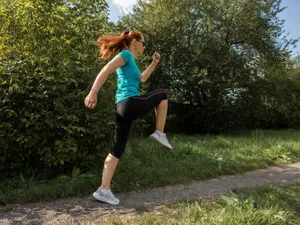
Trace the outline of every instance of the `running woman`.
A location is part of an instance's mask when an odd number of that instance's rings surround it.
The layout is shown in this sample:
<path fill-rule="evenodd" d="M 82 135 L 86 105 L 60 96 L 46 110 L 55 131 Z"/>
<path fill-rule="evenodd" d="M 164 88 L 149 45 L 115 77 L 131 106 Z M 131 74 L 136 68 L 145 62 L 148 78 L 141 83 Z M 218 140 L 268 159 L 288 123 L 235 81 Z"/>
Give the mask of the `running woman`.
<path fill-rule="evenodd" d="M 169 143 L 164 132 L 165 125 L 168 107 L 168 98 L 167 93 L 163 90 L 156 90 L 140 96 L 139 87 L 140 82 L 146 82 L 157 65 L 160 59 L 160 54 L 155 52 L 152 57 L 152 63 L 141 73 L 134 59 L 142 54 L 145 47 L 145 41 L 142 33 L 137 31 L 126 31 L 118 36 L 106 36 L 100 37 L 97 41 L 100 52 L 100 58 L 104 60 L 112 58 L 101 70 L 97 76 L 91 89 L 84 102 L 86 106 L 91 109 L 95 109 L 97 102 L 97 93 L 105 82 L 109 74 L 116 70 L 117 76 L 117 89 L 115 103 L 115 132 L 113 141 L 113 145 L 108 155 L 105 160 L 102 176 L 102 184 L 93 194 L 94 198 L 100 201 L 115 205 L 119 204 L 119 200 L 114 196 L 110 189 L 111 180 L 119 160 L 124 152 L 129 136 L 133 121 L 142 117 L 154 109 L 156 116 L 156 129 L 150 137 L 168 149 L 173 149 Z"/>

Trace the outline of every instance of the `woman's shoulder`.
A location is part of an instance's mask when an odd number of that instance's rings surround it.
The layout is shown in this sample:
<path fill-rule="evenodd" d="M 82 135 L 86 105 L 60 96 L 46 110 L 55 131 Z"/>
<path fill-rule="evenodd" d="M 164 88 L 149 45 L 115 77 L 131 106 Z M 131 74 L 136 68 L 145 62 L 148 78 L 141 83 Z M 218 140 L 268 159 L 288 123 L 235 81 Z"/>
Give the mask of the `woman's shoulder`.
<path fill-rule="evenodd" d="M 129 49 L 123 49 L 119 52 L 130 52 Z"/>
<path fill-rule="evenodd" d="M 124 54 L 131 55 L 131 53 L 128 49 L 124 49 L 120 51 L 119 54 Z"/>
<path fill-rule="evenodd" d="M 131 61 L 133 57 L 130 51 L 126 49 L 125 49 L 121 51 L 120 51 L 118 55 L 122 56 L 125 60 L 126 62 L 130 59 Z"/>

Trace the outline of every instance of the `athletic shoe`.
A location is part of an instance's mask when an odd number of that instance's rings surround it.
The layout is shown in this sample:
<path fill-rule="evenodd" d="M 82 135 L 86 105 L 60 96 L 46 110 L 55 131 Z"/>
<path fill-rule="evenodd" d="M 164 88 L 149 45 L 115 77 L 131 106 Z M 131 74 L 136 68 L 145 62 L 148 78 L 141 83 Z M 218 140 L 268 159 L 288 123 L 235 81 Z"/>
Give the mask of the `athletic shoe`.
<path fill-rule="evenodd" d="M 111 204 L 115 205 L 119 204 L 119 199 L 115 198 L 115 197 L 109 188 L 109 190 L 102 189 L 101 187 L 99 188 L 98 188 L 96 192 L 93 193 L 93 197 L 99 201 L 100 201 Z"/>
<path fill-rule="evenodd" d="M 169 149 L 172 149 L 172 147 L 169 143 L 166 137 L 166 134 L 161 132 L 157 130 L 152 134 L 150 135 L 150 139 L 151 138 L 156 141 L 158 142 L 165 147 Z"/>

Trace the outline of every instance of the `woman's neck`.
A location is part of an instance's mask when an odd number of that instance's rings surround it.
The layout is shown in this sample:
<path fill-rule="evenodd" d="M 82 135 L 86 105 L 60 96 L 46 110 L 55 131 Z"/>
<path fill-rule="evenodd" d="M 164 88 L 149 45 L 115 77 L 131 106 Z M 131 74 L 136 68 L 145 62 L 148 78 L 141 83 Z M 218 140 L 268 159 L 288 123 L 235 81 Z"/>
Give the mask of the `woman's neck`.
<path fill-rule="evenodd" d="M 127 49 L 130 51 L 134 58 L 135 58 L 139 55 L 138 54 L 134 48 L 135 47 L 131 46 Z"/>

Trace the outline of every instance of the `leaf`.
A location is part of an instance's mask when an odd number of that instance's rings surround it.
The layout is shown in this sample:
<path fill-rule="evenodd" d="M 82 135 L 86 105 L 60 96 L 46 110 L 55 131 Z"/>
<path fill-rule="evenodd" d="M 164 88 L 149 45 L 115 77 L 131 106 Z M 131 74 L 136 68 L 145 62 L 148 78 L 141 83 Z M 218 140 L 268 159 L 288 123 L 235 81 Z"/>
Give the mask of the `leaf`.
<path fill-rule="evenodd" d="M 20 179 L 22 183 L 26 183 L 26 179 L 24 177 L 22 173 L 20 173 Z"/>
<path fill-rule="evenodd" d="M 72 178 L 77 178 L 80 174 L 80 169 L 75 167 L 74 167 L 72 171 Z"/>
<path fill-rule="evenodd" d="M 227 205 L 233 206 L 236 205 L 239 200 L 235 198 L 222 195 L 221 194 L 221 199 L 225 201 Z"/>

